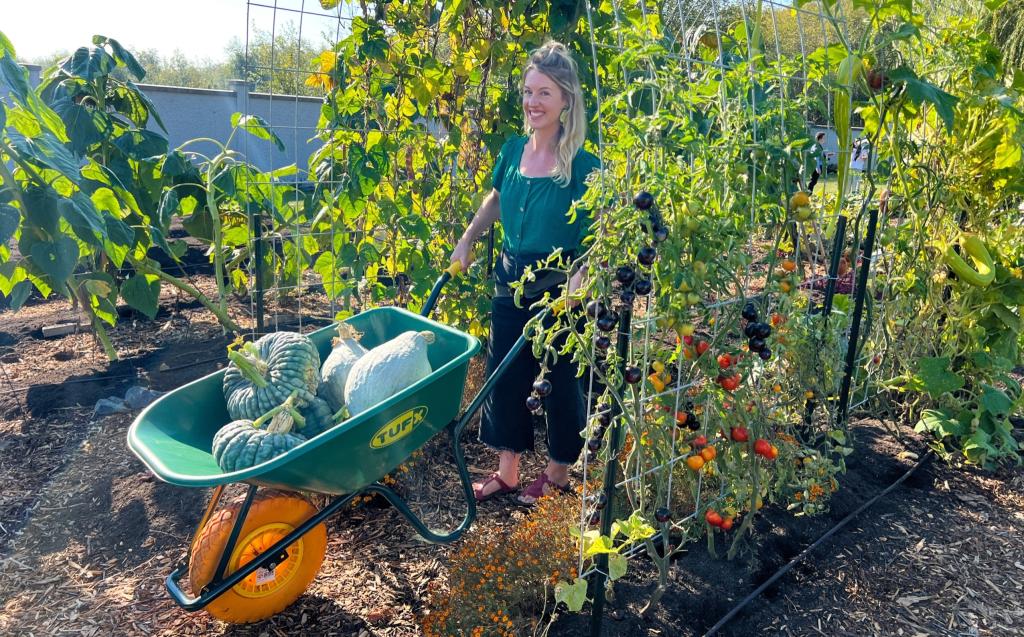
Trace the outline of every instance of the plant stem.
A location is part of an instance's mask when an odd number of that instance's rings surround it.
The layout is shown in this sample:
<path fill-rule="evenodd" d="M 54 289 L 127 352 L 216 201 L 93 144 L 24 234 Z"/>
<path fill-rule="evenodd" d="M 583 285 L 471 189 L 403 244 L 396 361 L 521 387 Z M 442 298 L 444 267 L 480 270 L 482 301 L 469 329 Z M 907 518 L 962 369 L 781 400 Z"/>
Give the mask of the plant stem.
<path fill-rule="evenodd" d="M 82 293 L 81 287 L 75 287 L 69 284 L 68 287 L 72 290 L 73 294 L 81 306 L 83 311 L 89 318 L 94 336 L 103 349 L 110 362 L 114 362 L 118 360 L 117 350 L 113 347 L 108 334 L 100 319 L 93 311 L 88 297 Z"/>
<path fill-rule="evenodd" d="M 209 298 L 192 285 L 158 268 L 154 268 L 140 260 L 132 262 L 133 267 L 139 272 L 156 276 L 176 287 L 197 300 L 215 315 L 226 331 L 233 333 L 241 333 L 241 329 L 230 317 L 225 308 L 219 307 L 211 302 Z"/>

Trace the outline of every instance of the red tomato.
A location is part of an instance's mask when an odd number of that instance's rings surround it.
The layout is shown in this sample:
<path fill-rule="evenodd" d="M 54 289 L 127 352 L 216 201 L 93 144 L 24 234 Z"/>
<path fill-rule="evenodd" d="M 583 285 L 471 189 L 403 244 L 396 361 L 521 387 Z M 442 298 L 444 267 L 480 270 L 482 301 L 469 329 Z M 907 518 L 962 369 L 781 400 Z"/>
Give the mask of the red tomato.
<path fill-rule="evenodd" d="M 724 518 L 719 526 L 722 530 L 728 532 L 733 526 L 734 520 L 732 516 Z"/>
<path fill-rule="evenodd" d="M 703 435 L 698 435 L 693 439 L 692 444 L 695 447 L 702 447 L 707 445 L 707 438 Z"/>
<path fill-rule="evenodd" d="M 708 509 L 706 512 L 705 517 L 706 520 L 710 525 L 718 527 L 723 523 L 723 519 L 721 515 L 717 512 L 712 509 Z"/>
<path fill-rule="evenodd" d="M 698 355 L 702 355 L 709 349 L 710 345 L 705 341 L 701 340 L 696 342 L 696 350 Z"/>
<path fill-rule="evenodd" d="M 731 357 L 727 354 L 723 353 L 717 357 L 717 361 L 720 369 L 724 370 L 730 367 L 732 363 Z"/>
<path fill-rule="evenodd" d="M 763 439 L 757 439 L 754 444 L 754 450 L 756 454 L 769 458 L 771 451 L 771 444 L 767 440 Z"/>
<path fill-rule="evenodd" d="M 747 442 L 749 439 L 749 433 L 746 427 L 730 427 L 730 436 L 733 441 L 738 442 Z"/>

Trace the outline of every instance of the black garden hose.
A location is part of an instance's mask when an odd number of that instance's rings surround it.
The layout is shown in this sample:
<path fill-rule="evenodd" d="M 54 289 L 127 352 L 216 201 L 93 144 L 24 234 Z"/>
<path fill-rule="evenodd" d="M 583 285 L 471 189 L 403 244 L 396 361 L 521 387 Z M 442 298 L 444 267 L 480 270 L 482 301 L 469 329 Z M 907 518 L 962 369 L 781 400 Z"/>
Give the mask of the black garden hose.
<path fill-rule="evenodd" d="M 705 637 L 710 637 L 717 634 L 722 627 L 741 612 L 745 607 L 807 556 L 856 517 L 905 481 L 932 457 L 933 453 L 930 449 L 920 460 L 896 481 L 849 514 L 812 544 L 782 567 L 767 580 L 743 599 L 705 633 Z"/>

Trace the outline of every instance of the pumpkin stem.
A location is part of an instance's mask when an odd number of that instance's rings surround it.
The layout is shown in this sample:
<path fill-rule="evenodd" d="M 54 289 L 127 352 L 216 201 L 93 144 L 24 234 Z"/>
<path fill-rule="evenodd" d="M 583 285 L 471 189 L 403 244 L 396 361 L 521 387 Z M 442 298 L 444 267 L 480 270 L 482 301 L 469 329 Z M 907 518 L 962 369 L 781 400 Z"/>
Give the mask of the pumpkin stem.
<path fill-rule="evenodd" d="M 332 346 L 336 346 L 340 342 L 347 339 L 358 341 L 362 337 L 362 333 L 358 331 L 350 324 L 344 322 L 340 322 L 337 327 L 337 336 L 332 341 Z"/>
<path fill-rule="evenodd" d="M 269 420 L 270 423 L 265 430 L 269 433 L 288 433 L 294 424 L 301 428 L 305 423 L 305 419 L 295 408 L 295 401 L 299 392 L 297 390 L 292 392 L 288 399 L 278 406 L 272 409 L 265 414 L 254 421 L 253 426 L 259 428 Z"/>
<path fill-rule="evenodd" d="M 237 367 L 244 377 L 258 387 L 263 388 L 267 387 L 268 383 L 265 377 L 268 369 L 267 363 L 260 359 L 258 351 L 253 343 L 249 342 L 243 345 L 239 350 L 229 349 L 228 354 L 229 360 Z"/>

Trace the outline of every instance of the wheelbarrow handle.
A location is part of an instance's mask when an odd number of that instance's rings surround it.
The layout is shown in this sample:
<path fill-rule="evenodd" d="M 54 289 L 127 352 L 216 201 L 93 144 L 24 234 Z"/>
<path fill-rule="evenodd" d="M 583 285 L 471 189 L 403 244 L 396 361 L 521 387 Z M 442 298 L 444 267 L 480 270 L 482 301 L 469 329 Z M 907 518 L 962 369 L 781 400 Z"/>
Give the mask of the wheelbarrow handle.
<path fill-rule="evenodd" d="M 425 317 L 429 316 L 433 310 L 440 295 L 442 289 L 447 282 L 459 275 L 462 269 L 461 262 L 455 261 L 443 272 L 434 285 L 430 294 L 424 304 L 421 310 L 421 315 Z"/>

